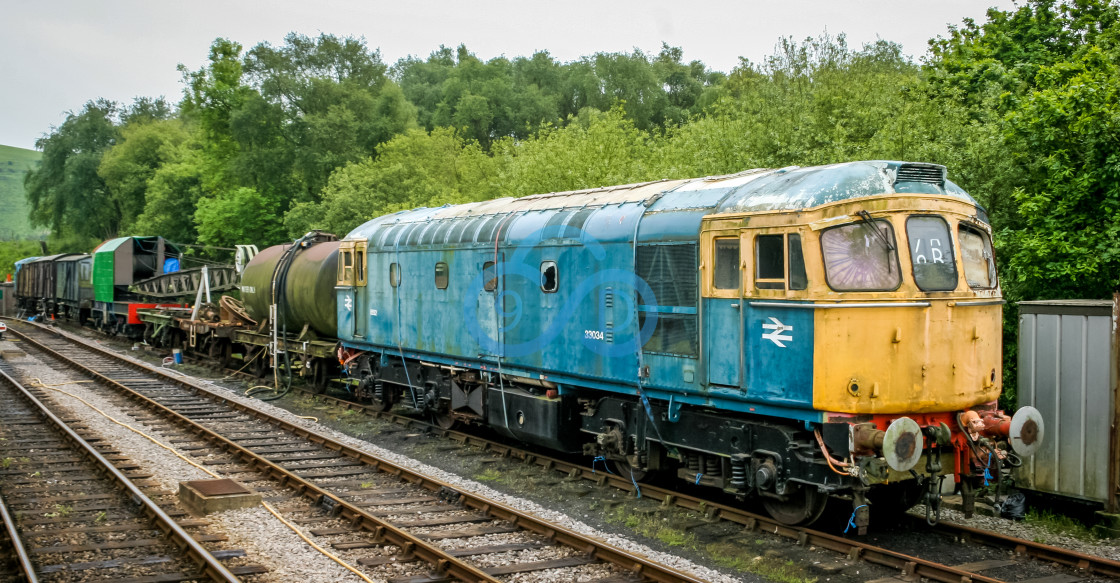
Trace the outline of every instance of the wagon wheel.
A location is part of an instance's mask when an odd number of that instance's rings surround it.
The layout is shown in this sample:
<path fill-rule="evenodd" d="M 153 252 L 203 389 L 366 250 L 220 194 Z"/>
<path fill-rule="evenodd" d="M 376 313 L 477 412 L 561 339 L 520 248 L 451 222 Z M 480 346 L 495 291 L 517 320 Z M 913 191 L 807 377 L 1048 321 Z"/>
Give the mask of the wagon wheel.
<path fill-rule="evenodd" d="M 326 391 L 329 383 L 329 365 L 324 359 L 315 358 L 310 361 L 308 381 L 312 389 L 315 394 L 321 394 Z"/>
<path fill-rule="evenodd" d="M 457 424 L 457 420 L 452 416 L 448 407 L 443 409 L 438 409 L 430 414 L 432 423 L 442 429 L 449 430 Z"/>
<path fill-rule="evenodd" d="M 212 338 L 208 346 L 208 355 L 211 360 L 217 363 L 220 368 L 228 368 L 231 361 L 232 351 L 232 346 L 229 340 L 221 338 Z"/>
<path fill-rule="evenodd" d="M 785 500 L 767 497 L 762 500 L 765 508 L 772 517 L 779 522 L 789 525 L 808 525 L 816 521 L 824 511 L 829 496 L 813 487 L 790 483 Z"/>
<path fill-rule="evenodd" d="M 263 379 L 270 368 L 268 360 L 269 358 L 266 348 L 261 347 L 255 354 L 250 369 L 252 375 L 258 379 Z"/>

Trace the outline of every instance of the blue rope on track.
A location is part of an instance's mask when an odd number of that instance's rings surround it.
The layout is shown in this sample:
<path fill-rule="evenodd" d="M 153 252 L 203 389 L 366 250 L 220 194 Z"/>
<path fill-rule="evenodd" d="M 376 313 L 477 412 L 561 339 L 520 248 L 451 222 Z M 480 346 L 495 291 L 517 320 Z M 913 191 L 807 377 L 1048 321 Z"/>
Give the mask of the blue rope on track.
<path fill-rule="evenodd" d="M 864 504 L 859 506 L 854 509 L 852 514 L 844 531 L 844 535 L 848 533 L 850 529 L 854 528 L 858 528 L 855 522 L 856 516 L 859 510 L 868 506 L 869 505 Z"/>

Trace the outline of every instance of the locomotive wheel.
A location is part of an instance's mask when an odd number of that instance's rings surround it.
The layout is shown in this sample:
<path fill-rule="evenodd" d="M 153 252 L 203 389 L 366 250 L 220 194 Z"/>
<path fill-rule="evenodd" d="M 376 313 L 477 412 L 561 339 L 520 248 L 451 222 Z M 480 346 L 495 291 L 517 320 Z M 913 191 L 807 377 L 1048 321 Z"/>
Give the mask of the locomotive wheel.
<path fill-rule="evenodd" d="M 442 429 L 446 430 L 450 429 L 456 425 L 456 421 L 449 412 L 436 412 L 431 414 L 432 421 L 434 424 Z"/>
<path fill-rule="evenodd" d="M 762 501 L 765 508 L 774 519 L 784 524 L 793 526 L 800 525 L 808 525 L 816 521 L 822 514 L 826 506 L 829 495 L 820 492 L 814 487 L 791 483 L 787 492 L 786 500 L 779 500 L 775 498 L 764 497 Z"/>
<path fill-rule="evenodd" d="M 613 472 L 622 477 L 635 482 L 639 482 L 645 479 L 649 472 L 646 470 L 634 468 L 629 462 L 620 460 L 609 460 L 608 463 Z"/>

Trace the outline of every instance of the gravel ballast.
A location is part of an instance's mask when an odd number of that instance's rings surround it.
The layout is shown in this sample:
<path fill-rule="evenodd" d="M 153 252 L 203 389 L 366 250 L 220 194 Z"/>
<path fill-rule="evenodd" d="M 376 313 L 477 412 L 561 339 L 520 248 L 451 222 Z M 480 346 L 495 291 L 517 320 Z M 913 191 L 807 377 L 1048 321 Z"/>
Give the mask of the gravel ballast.
<path fill-rule="evenodd" d="M 226 397 L 367 452 L 441 481 L 456 489 L 479 495 L 589 536 L 714 583 L 730 583 L 741 580 L 673 555 L 657 551 L 622 536 L 602 532 L 580 521 L 527 500 L 503 493 L 476 482 L 352 437 L 259 400 L 242 396 L 240 392 L 204 379 L 192 378 Z M 272 571 L 259 580 L 313 583 L 358 579 L 311 548 L 262 507 L 207 515 L 215 527 L 228 533 L 230 547 L 243 548 Z M 57 391 L 52 391 L 70 414 L 85 421 L 89 427 L 117 445 L 121 452 L 151 472 L 166 491 L 176 492 L 180 481 L 210 479 L 209 475 L 141 436 L 109 420 L 78 400 Z M 86 401 L 106 414 L 139 429 L 143 425 L 129 416 L 88 383 L 56 387 Z M 46 386 L 76 380 L 29 355 L 12 360 L 26 380 L 37 378 Z M 547 572 L 516 575 L 510 581 L 548 581 Z M 592 579 L 606 572 L 604 567 L 591 565 L 581 569 Z M 126 357 L 147 366 L 151 365 L 126 353 Z M 412 569 L 416 565 L 395 565 Z"/>

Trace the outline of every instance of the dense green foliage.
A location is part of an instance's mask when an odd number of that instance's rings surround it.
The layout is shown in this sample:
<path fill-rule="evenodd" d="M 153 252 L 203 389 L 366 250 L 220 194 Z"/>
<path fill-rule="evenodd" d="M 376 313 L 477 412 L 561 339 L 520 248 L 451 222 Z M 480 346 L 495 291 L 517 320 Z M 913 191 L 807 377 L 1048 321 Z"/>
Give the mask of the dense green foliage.
<path fill-rule="evenodd" d="M 6 280 L 9 275 L 14 275 L 14 263 L 19 260 L 29 257 L 41 255 L 41 249 L 39 243 L 34 241 L 20 240 L 12 241 L 0 241 L 0 281 Z"/>

